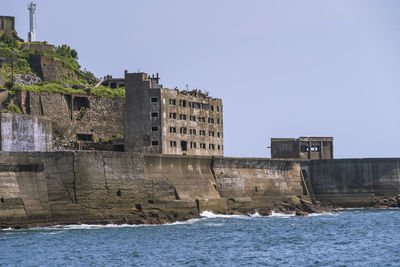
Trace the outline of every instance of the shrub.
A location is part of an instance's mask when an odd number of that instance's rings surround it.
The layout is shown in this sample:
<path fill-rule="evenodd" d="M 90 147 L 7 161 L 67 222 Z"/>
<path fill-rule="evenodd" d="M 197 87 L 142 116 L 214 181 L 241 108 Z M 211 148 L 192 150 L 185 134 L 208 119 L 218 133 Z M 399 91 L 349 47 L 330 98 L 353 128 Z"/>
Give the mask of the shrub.
<path fill-rule="evenodd" d="M 9 104 L 7 109 L 8 109 L 9 112 L 14 113 L 22 114 L 21 110 L 20 109 L 17 105 L 13 104 Z"/>

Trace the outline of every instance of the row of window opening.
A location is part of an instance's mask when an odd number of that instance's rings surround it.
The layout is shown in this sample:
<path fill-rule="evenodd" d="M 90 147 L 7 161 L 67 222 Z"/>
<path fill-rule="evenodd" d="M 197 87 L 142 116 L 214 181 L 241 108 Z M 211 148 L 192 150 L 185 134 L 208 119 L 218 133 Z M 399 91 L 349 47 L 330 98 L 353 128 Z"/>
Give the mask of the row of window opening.
<path fill-rule="evenodd" d="M 214 105 L 210 104 L 201 103 L 197 102 L 193 102 L 184 100 L 179 100 L 179 106 L 185 107 L 189 106 L 190 108 L 194 108 L 207 110 L 214 111 Z M 177 102 L 176 99 L 169 99 L 169 104 L 172 105 L 176 105 Z M 221 109 L 222 112 L 222 107 L 218 106 L 216 106 L 217 113 L 218 111 L 219 113 Z"/>
<path fill-rule="evenodd" d="M 198 130 L 198 131 L 195 129 L 189 129 L 189 134 L 192 135 L 197 135 L 197 133 L 201 136 L 206 136 L 206 131 L 204 130 Z M 180 127 L 179 129 L 181 134 L 187 134 L 187 127 Z M 170 127 L 169 130 L 170 133 L 177 133 L 177 128 L 175 127 Z M 208 131 L 208 136 L 213 137 L 215 137 L 215 132 L 213 131 Z M 222 136 L 223 135 L 219 132 L 218 131 L 216 135 L 218 138 Z M 157 131 L 158 131 L 158 127 L 157 127 Z M 156 127 L 152 127 L 155 128 L 156 128 Z"/>
<path fill-rule="evenodd" d="M 217 148 L 217 150 L 221 150 L 221 145 L 209 144 L 207 149 L 214 150 Z M 197 147 L 197 142 L 190 142 L 190 148 L 192 149 L 196 149 Z M 199 148 L 202 149 L 206 149 L 207 147 L 206 143 L 199 143 Z M 177 142 L 175 141 L 170 141 L 170 147 L 177 147 Z M 183 147 L 182 144 L 181 146 Z"/>
<path fill-rule="evenodd" d="M 196 121 L 205 123 L 207 118 L 199 116 L 197 117 L 194 115 L 190 115 L 189 118 L 190 121 Z M 207 119 L 208 123 L 213 124 L 216 122 L 218 124 L 219 124 L 223 121 L 219 119 L 221 118 L 217 118 L 216 120 L 214 118 L 209 118 Z M 172 119 L 176 119 L 177 117 L 177 113 L 169 113 L 169 118 Z M 179 119 L 182 120 L 187 120 L 187 115 L 185 114 L 179 114 Z"/>

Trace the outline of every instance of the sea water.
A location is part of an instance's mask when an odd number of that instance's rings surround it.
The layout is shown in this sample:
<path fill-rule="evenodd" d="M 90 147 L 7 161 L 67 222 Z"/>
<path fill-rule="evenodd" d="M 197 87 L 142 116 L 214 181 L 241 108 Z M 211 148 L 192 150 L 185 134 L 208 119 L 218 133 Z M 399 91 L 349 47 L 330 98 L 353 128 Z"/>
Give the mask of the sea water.
<path fill-rule="evenodd" d="M 339 213 L 326 213 L 315 216 L 302 217 L 275 213 L 271 216 L 263 217 L 257 214 L 250 216 L 238 216 L 216 215 L 209 212 L 203 213 L 203 218 L 163 225 L 121 226 L 109 225 L 105 226 L 87 225 L 62 226 L 14 230 L 9 229 L 0 231 L 0 266 L 243 266 L 248 265 L 257 266 L 400 266 L 400 210 L 346 210 Z"/>

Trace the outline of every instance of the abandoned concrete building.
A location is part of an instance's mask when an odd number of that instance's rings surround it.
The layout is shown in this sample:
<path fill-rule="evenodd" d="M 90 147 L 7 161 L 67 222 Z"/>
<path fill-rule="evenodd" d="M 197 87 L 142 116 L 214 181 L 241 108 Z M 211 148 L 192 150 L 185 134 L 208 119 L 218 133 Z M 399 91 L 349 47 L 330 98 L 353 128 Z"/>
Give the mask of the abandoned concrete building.
<path fill-rule="evenodd" d="M 89 143 L 98 143 L 102 141 L 120 139 L 121 143 L 118 148 L 110 148 L 113 150 L 123 150 L 122 146 L 123 130 L 123 113 L 124 99 L 114 98 L 101 98 L 85 95 L 67 94 L 44 92 L 38 93 L 26 91 L 17 91 L 15 102 L 21 109 L 23 114 L 35 115 L 40 117 L 45 116 L 52 121 L 52 132 L 54 139 L 64 140 L 67 149 L 89 149 Z"/>
<path fill-rule="evenodd" d="M 163 88 L 159 81 L 159 76 L 150 76 L 145 73 L 129 73 L 125 70 L 126 92 L 126 98 L 124 132 L 124 139 L 125 151 L 186 155 L 200 155 L 223 156 L 223 112 L 221 99 L 213 98 L 198 90 L 186 91 Z"/>
<path fill-rule="evenodd" d="M 20 40 L 21 40 L 18 36 L 16 31 L 15 28 L 15 17 L 9 16 L 0 16 L 0 34 L 1 36 L 4 32 L 5 33 L 12 35 L 16 38 Z"/>
<path fill-rule="evenodd" d="M 311 159 L 333 159 L 333 137 L 300 137 L 298 138 L 271 138 L 271 158 L 288 158 Z"/>
<path fill-rule="evenodd" d="M 124 87 L 125 87 L 125 79 L 123 78 L 114 78 L 110 75 L 108 75 L 103 78 L 104 81 L 101 84 L 105 86 L 109 87 L 113 89 Z"/>

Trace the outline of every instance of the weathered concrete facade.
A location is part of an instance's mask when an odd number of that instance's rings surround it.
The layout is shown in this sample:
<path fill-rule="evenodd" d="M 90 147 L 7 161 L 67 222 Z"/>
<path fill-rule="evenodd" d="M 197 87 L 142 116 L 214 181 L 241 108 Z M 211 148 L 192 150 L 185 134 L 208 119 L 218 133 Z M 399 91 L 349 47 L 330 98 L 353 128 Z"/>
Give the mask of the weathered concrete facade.
<path fill-rule="evenodd" d="M 125 87 L 125 79 L 123 78 L 114 78 L 110 75 L 108 75 L 104 77 L 104 81 L 101 84 L 105 86 L 109 87 L 113 89 L 124 87 Z"/>
<path fill-rule="evenodd" d="M 183 155 L 212 155 L 219 156 L 223 155 L 223 113 L 222 100 L 210 97 L 196 90 L 192 91 L 182 91 L 164 88 L 158 82 L 158 75 L 151 77 L 144 73 L 125 73 L 126 89 L 125 134 L 125 147 L 126 151 L 132 151 L 150 153 L 157 153 Z"/>
<path fill-rule="evenodd" d="M 288 158 L 311 159 L 333 159 L 333 137 L 301 137 L 296 139 L 294 138 L 271 138 L 271 158 Z"/>
<path fill-rule="evenodd" d="M 62 62 L 57 60 L 48 59 L 44 57 L 39 55 L 30 57 L 29 61 L 36 73 L 38 73 L 43 82 L 50 82 L 59 81 L 63 79 L 77 79 L 76 74 L 70 71 L 65 67 L 64 67 Z M 24 46 L 27 47 L 32 48 L 36 50 L 43 50 L 55 48 L 51 45 L 39 43 L 28 43 Z"/>
<path fill-rule="evenodd" d="M 18 39 L 20 39 L 17 35 L 17 33 L 15 29 L 15 17 L 9 16 L 0 16 L 0 35 L 4 34 L 5 33 L 12 35 Z"/>
<path fill-rule="evenodd" d="M 52 122 L 47 118 L 30 115 L 26 115 L 11 113 L 1 113 L 0 132 L 1 130 L 1 151 L 52 151 Z"/>
<path fill-rule="evenodd" d="M 400 192 L 400 159 L 396 158 L 380 159 L 348 159 L 326 160 L 313 160 L 309 162 L 308 169 L 316 199 L 323 202 L 344 207 L 367 207 L 373 205 L 375 198 L 388 199 L 396 197 Z"/>
<path fill-rule="evenodd" d="M 24 91 L 18 91 L 17 100 L 23 113 L 40 116 L 46 116 L 53 121 L 53 137 L 74 142 L 81 140 L 84 141 L 94 141 L 119 138 L 123 138 L 123 117 L 124 99 L 112 98 L 100 98 L 84 95 L 71 95 L 56 93 L 43 92 L 39 93 Z"/>

